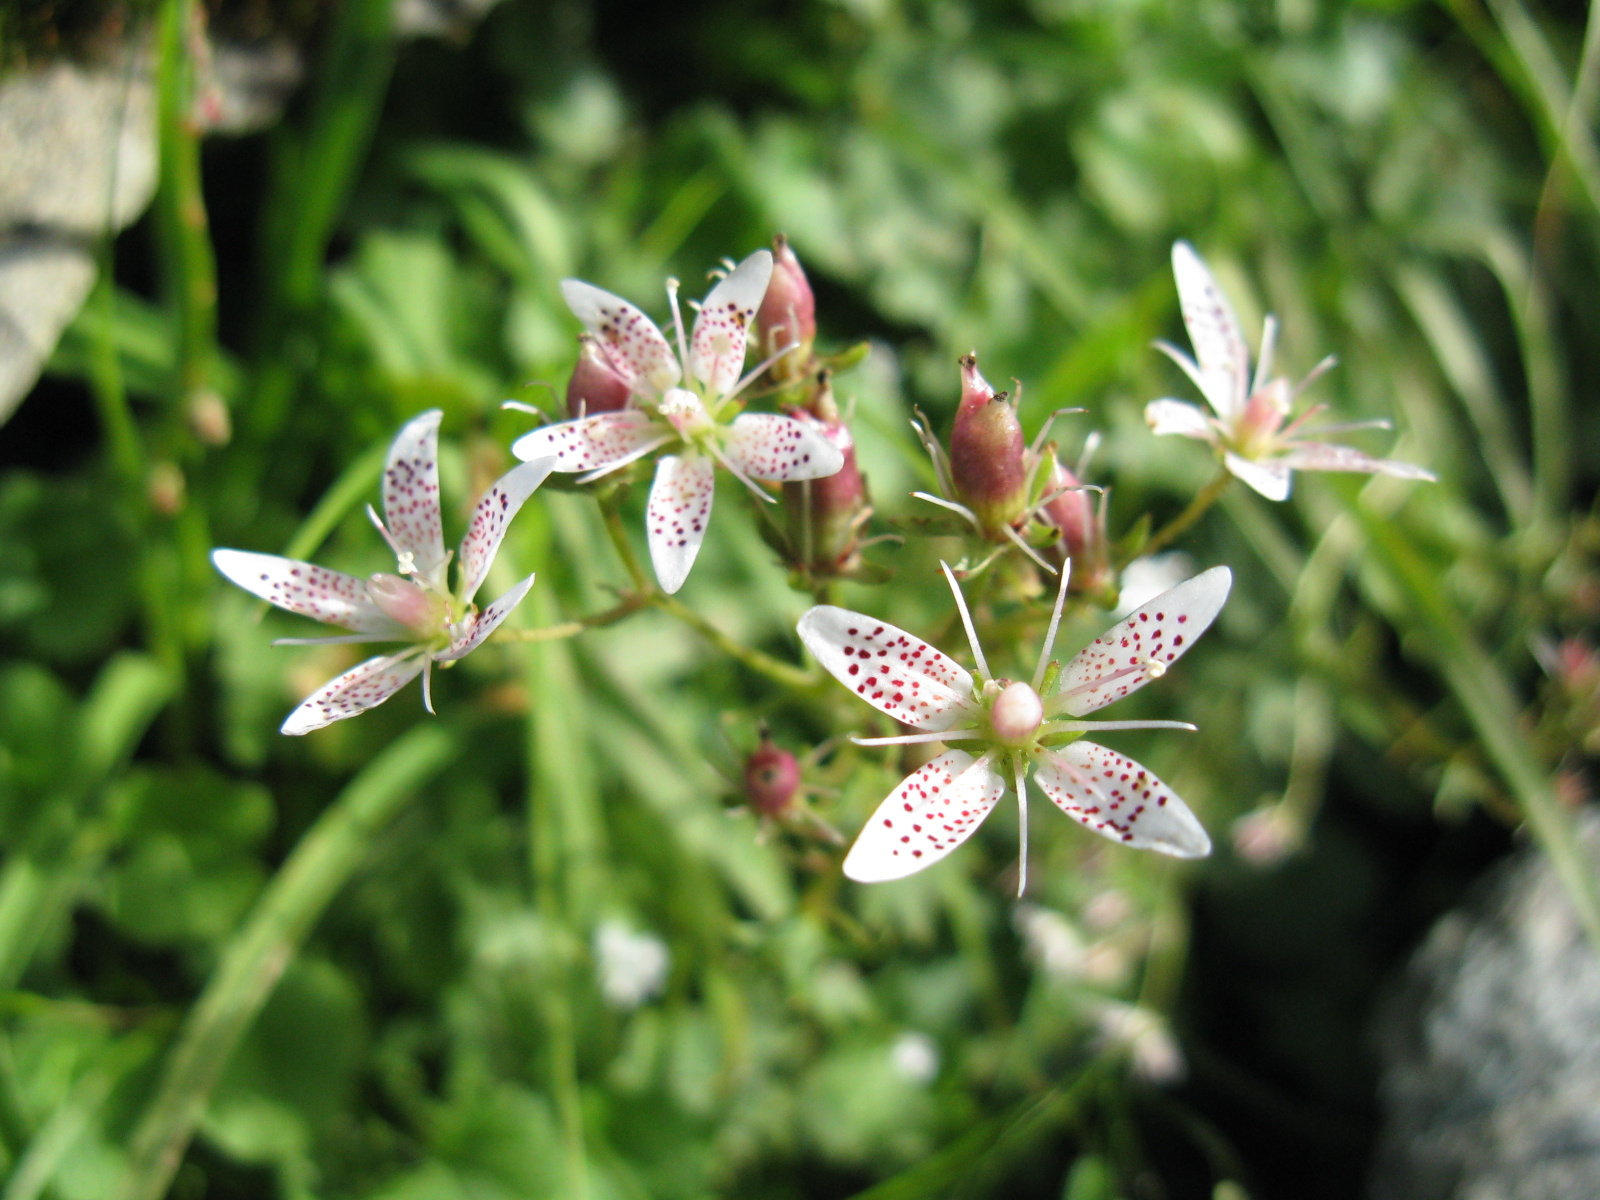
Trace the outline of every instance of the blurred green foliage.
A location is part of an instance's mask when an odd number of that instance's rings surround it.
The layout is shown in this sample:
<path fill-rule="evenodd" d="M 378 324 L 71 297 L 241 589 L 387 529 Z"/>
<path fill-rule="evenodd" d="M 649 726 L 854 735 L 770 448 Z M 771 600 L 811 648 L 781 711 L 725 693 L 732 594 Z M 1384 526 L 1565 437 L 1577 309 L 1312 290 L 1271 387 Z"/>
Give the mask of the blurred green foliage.
<path fill-rule="evenodd" d="M 204 150 L 197 178 L 178 170 L 195 136 L 171 109 L 159 213 L 210 209 L 211 242 L 157 218 L 133 230 L 53 361 L 58 378 L 88 383 L 99 421 L 60 434 L 77 457 L 19 456 L 0 481 L 0 1143 L 8 1199 L 178 1195 L 458 1200 L 735 1196 L 1344 1197 L 1358 1186 L 1372 1100 L 1359 1023 L 1385 970 L 1521 819 L 1560 855 L 1564 794 L 1579 790 L 1597 680 L 1541 672 L 1528 645 L 1591 636 L 1600 613 L 1600 527 L 1586 510 L 1599 472 L 1595 194 L 1587 188 L 1596 64 L 1572 15 L 1458 3 L 850 0 L 791 6 L 719 0 L 654 8 L 506 0 L 463 42 L 394 42 L 388 0 L 345 0 L 309 28 L 312 77 L 281 128 Z M 871 338 L 868 360 L 836 381 L 882 519 L 917 515 L 906 493 L 932 480 L 907 423 L 915 405 L 947 431 L 961 352 L 977 347 L 990 377 L 1021 379 L 1027 432 L 1064 404 L 1088 409 L 1056 426 L 1067 458 L 1101 429 L 1091 481 L 1112 485 L 1112 532 L 1171 518 L 1212 475 L 1202 449 L 1148 434 L 1142 404 L 1189 386 L 1148 341 L 1180 337 L 1167 254 L 1178 236 L 1204 251 L 1252 335 L 1273 311 L 1290 375 L 1337 351 L 1342 365 L 1317 388 L 1341 419 L 1388 417 L 1438 486 L 1303 476 L 1279 507 L 1235 486 L 1183 543 L 1195 566 L 1230 563 L 1239 582 L 1209 643 L 1116 715 L 1193 720 L 1199 735 L 1119 736 L 1200 814 L 1221 850 L 1198 869 L 1136 856 L 1037 812 L 1030 898 L 1012 901 L 1016 820 L 1006 806 L 962 852 L 923 876 L 868 889 L 841 880 L 836 850 L 807 825 L 764 830 L 728 808 L 760 722 L 797 753 L 872 720 L 832 684 L 786 691 L 655 609 L 570 640 L 494 642 L 436 680 L 437 721 L 409 693 L 302 741 L 275 733 L 290 704 L 357 658 L 349 647 L 271 648 L 305 625 L 226 592 L 205 558 L 213 544 L 289 552 L 361 574 L 387 565 L 362 511 L 401 419 L 440 406 L 447 524 L 497 475 L 528 420 L 500 400 L 555 406 L 576 346 L 556 281 L 577 273 L 662 314 L 664 274 L 687 279 L 786 232 L 814 280 L 824 351 Z M 590 497 L 546 487 L 515 523 L 487 594 L 537 568 L 540 581 L 514 625 L 547 627 L 608 608 L 625 580 Z M 717 631 L 789 663 L 803 608 L 734 487 L 681 599 Z M 950 599 L 929 582 L 953 541 L 872 550 L 894 583 L 843 587 L 840 600 L 956 647 Z M 898 753 L 841 746 L 810 772 L 819 811 L 848 836 L 905 771 Z M 998 671 L 1028 670 L 1045 614 L 1015 576 L 979 614 Z M 659 940 L 669 962 L 658 989 L 619 1003 L 600 935 L 607 927 Z M 1283 860 L 1253 864 L 1226 844 L 1247 815 L 1271 818 Z M 197 435 L 193 405 L 214 392 L 233 414 L 226 446 Z M 1160 1088 L 1169 1021 L 1183 1046 L 1189 1085 Z M 1144 1040 L 1112 1036 L 1114 1005 L 1139 1005 Z M 1110 622 L 1092 609 L 1068 618 L 1068 651 Z M 180 497 L 150 488 L 155 467 L 179 472 Z M 17 423 L 70 394 L 44 385 Z"/>

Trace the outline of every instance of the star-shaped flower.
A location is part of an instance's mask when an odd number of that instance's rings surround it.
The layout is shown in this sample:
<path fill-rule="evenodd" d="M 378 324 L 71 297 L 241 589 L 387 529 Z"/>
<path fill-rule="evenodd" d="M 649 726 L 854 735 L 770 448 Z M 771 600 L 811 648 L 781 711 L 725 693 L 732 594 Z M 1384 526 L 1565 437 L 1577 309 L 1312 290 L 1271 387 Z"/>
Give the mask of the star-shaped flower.
<path fill-rule="evenodd" d="M 741 377 L 751 321 L 760 305 L 773 271 L 772 254 L 764 248 L 753 253 L 724 277 L 705 298 L 686 340 L 674 281 L 668 281 L 678 353 L 646 314 L 626 301 L 578 279 L 562 281 L 565 300 L 634 391 L 628 408 L 547 425 L 520 438 L 511 449 L 523 460 L 554 456 L 556 472 L 582 473 L 580 483 L 597 479 L 666 446 L 675 451 L 659 458 L 647 505 L 646 530 L 653 565 L 662 590 L 670 594 L 680 589 L 702 544 L 714 497 L 714 464 L 720 463 L 764 501 L 774 500 L 755 480 L 786 481 L 825 478 L 840 470 L 844 456 L 816 426 L 784 415 L 741 413 L 740 394 L 789 346 Z"/>
<path fill-rule="evenodd" d="M 238 586 L 283 609 L 356 632 L 327 638 L 283 639 L 277 644 L 409 642 L 397 652 L 372 657 L 321 687 L 289 715 L 280 731 L 299 736 L 378 705 L 422 672 L 424 703 L 431 713 L 431 665 L 451 665 L 482 643 L 522 600 L 535 578 L 532 574 L 480 612 L 472 601 L 494 560 L 510 520 L 553 468 L 549 457 L 519 465 L 502 477 L 476 505 L 459 549 L 456 591 L 448 589 L 446 578 L 451 555 L 444 549 L 437 470 L 437 435 L 442 413 L 431 409 L 404 425 L 391 447 L 383 477 L 382 500 L 387 526 L 369 506 L 368 514 L 397 554 L 397 574 L 376 573 L 368 579 L 273 555 L 229 549 L 214 549 L 211 559 L 219 571 Z"/>
<path fill-rule="evenodd" d="M 1176 434 L 1206 441 L 1220 453 L 1227 470 L 1271 501 L 1288 499 L 1293 470 L 1361 472 L 1430 481 L 1436 477 L 1421 467 L 1400 461 L 1375 458 L 1345 445 L 1306 440 L 1300 433 L 1328 434 L 1363 428 L 1388 428 L 1388 421 L 1378 420 L 1305 428 L 1305 422 L 1327 406 L 1315 405 L 1285 425 L 1297 395 L 1337 362 L 1332 356 L 1323 359 L 1297 387 L 1282 377 L 1270 378 L 1277 324 L 1275 318 L 1267 316 L 1254 378 L 1250 376 L 1249 351 L 1232 308 L 1203 261 L 1188 243 L 1180 241 L 1173 245 L 1172 258 L 1183 320 L 1195 352 L 1194 360 L 1167 342 L 1156 343 L 1193 381 L 1214 411 L 1210 416 L 1194 405 L 1173 399 L 1158 399 L 1147 404 L 1145 418 L 1156 435 Z"/>
<path fill-rule="evenodd" d="M 977 668 L 972 673 L 920 638 L 872 617 L 831 606 L 814 606 L 799 620 L 799 635 L 818 661 L 842 683 L 886 715 L 921 732 L 884 738 L 855 739 L 861 746 L 962 741 L 908 776 L 874 812 L 844 860 L 844 874 L 862 883 L 899 879 L 941 860 L 971 835 L 1012 783 L 1021 808 L 1020 896 L 1026 884 L 1027 848 L 1026 776 L 1031 768 L 1035 783 L 1054 804 L 1086 827 L 1122 844 L 1181 857 L 1204 857 L 1212 845 L 1203 827 L 1184 803 L 1144 766 L 1083 737 L 1090 730 L 1194 727 L 1171 721 L 1086 721 L 1079 719 L 1131 693 L 1166 672 L 1209 626 L 1227 598 L 1232 576 L 1226 567 L 1215 567 L 1153 599 L 1087 646 L 1059 672 L 1049 659 L 1067 590 L 1065 568 L 1044 646 L 1031 682 L 994 678 L 988 667 L 959 587 L 949 567 L 941 563 L 957 602 Z"/>

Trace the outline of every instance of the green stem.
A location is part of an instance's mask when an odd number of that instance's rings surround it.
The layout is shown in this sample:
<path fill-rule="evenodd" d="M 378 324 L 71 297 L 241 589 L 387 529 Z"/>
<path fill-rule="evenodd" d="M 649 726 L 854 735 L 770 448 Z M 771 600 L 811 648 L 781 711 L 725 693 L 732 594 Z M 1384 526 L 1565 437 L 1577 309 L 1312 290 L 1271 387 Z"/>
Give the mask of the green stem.
<path fill-rule="evenodd" d="M 1548 856 L 1591 941 L 1600 949 L 1600 897 L 1593 864 L 1589 861 L 1568 814 L 1555 795 L 1547 773 L 1520 728 L 1521 703 L 1498 663 L 1480 646 L 1468 624 L 1439 589 L 1436 573 L 1424 562 L 1396 524 L 1359 495 L 1349 500 L 1376 558 L 1399 589 L 1415 621 L 1431 640 L 1437 667 L 1474 728 L 1483 747 L 1509 787 L 1530 830 Z"/>
<path fill-rule="evenodd" d="M 567 622 L 549 625 L 529 630 L 500 630 L 491 636 L 494 641 L 525 643 L 560 640 L 575 636 L 590 629 L 610 626 L 651 605 L 649 597 L 634 595 L 626 598 L 612 608 Z"/>
<path fill-rule="evenodd" d="M 699 633 L 714 646 L 750 669 L 785 687 L 804 690 L 815 687 L 820 681 L 820 677 L 741 644 L 676 599 L 661 592 L 646 573 L 629 540 L 621 519 L 618 492 L 608 492 L 598 497 L 606 530 L 635 587 L 637 595 L 646 603 L 671 615 Z"/>
<path fill-rule="evenodd" d="M 321 814 L 268 885 L 243 926 L 224 948 L 219 964 L 189 1014 L 167 1059 L 160 1085 L 133 1134 L 128 1172 L 121 1195 L 125 1200 L 161 1200 L 179 1166 L 221 1072 L 323 910 L 370 851 L 374 836 L 421 785 L 448 764 L 459 750 L 457 734 L 432 722 L 415 727 L 372 760 Z"/>
<path fill-rule="evenodd" d="M 158 84 L 160 174 L 157 208 L 165 285 L 177 327 L 176 399 L 182 404 L 208 384 L 215 350 L 216 304 L 216 270 L 202 188 L 199 135 L 193 113 L 196 94 L 194 61 L 188 50 L 191 38 L 197 34 L 197 0 L 164 0 L 160 20 L 160 60 Z"/>
<path fill-rule="evenodd" d="M 1165 548 L 1192 527 L 1221 497 L 1233 478 L 1226 468 L 1222 468 L 1214 478 L 1199 492 L 1179 515 L 1152 536 L 1139 551 L 1141 556 L 1151 555 Z"/>

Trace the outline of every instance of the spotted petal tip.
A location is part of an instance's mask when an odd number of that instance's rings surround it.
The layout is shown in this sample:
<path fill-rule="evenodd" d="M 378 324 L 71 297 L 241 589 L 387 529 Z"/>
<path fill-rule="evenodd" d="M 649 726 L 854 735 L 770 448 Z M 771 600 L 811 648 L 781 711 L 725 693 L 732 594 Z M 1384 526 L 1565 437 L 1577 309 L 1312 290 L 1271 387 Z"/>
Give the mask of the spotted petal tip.
<path fill-rule="evenodd" d="M 750 255 L 712 289 L 703 302 L 694 324 L 688 351 L 688 368 L 693 376 L 704 385 L 711 396 L 719 396 L 731 391 L 739 379 L 744 363 L 750 326 L 765 294 L 773 271 L 771 251 L 760 249 Z"/>
<path fill-rule="evenodd" d="M 443 584 L 442 573 L 447 562 L 443 542 L 437 463 L 438 431 L 443 412 L 436 409 L 419 414 L 404 426 L 390 447 L 383 478 L 382 496 L 386 527 L 399 552 L 410 554 L 414 572 L 436 584 Z"/>
<path fill-rule="evenodd" d="M 1005 792 L 1005 782 L 988 755 L 977 760 L 962 750 L 949 750 L 912 773 L 881 803 L 860 833 L 843 863 L 843 874 L 860 883 L 877 883 L 903 878 L 939 861 L 970 837 Z"/>
<path fill-rule="evenodd" d="M 663 591 L 671 595 L 681 588 L 700 550 L 710 516 L 714 494 L 714 470 L 711 460 L 699 454 L 685 456 L 666 455 L 660 459 L 646 506 L 647 539 L 656 576 Z"/>
<path fill-rule="evenodd" d="M 363 633 L 402 638 L 408 637 L 405 630 L 372 603 L 362 579 L 312 564 L 271 555 L 230 549 L 214 549 L 210 558 L 220 573 L 238 586 L 275 606 L 325 623 L 337 625 Z"/>
<path fill-rule="evenodd" d="M 800 619 L 796 630 L 809 651 L 838 681 L 886 715 L 902 723 L 927 731 L 946 731 L 972 709 L 972 677 L 960 664 L 928 643 L 899 628 L 866 615 L 824 604 L 808 610 Z"/>
<path fill-rule="evenodd" d="M 1091 830 L 1131 848 L 1151 850 L 1181 858 L 1201 858 L 1211 853 L 1211 838 L 1189 808 L 1161 780 L 1137 762 L 1094 742 L 1080 741 L 1048 754 L 1037 766 L 1033 777 L 1046 796 L 1069 816 Z"/>
<path fill-rule="evenodd" d="M 666 338 L 651 319 L 629 302 L 589 283 L 573 278 L 561 282 L 563 296 L 570 310 L 609 351 L 613 363 L 636 384 L 658 394 L 677 383 L 680 377 L 680 366 Z"/>
<path fill-rule="evenodd" d="M 1204 393 L 1219 417 L 1226 421 L 1244 405 L 1248 391 L 1249 352 L 1237 319 L 1230 304 L 1202 259 L 1186 241 L 1177 241 L 1172 248 L 1172 265 L 1179 295 L 1183 321 L 1193 347 L 1202 378 Z"/>
<path fill-rule="evenodd" d="M 732 424 L 725 451 L 734 466 L 753 478 L 776 481 L 794 481 L 823 478 L 836 474 L 844 465 L 844 454 L 827 436 L 821 425 L 778 414 L 746 413 L 736 418 Z"/>
<path fill-rule="evenodd" d="M 353 716 L 381 704 L 422 671 L 427 658 L 414 650 L 400 654 L 374 657 L 345 672 L 317 690 L 289 715 L 281 727 L 282 734 L 300 736 Z"/>
<path fill-rule="evenodd" d="M 513 469 L 496 482 L 475 507 L 460 547 L 460 598 L 465 602 L 471 601 L 492 565 L 509 524 L 525 501 L 550 473 L 556 461 L 552 456 L 532 460 Z"/>

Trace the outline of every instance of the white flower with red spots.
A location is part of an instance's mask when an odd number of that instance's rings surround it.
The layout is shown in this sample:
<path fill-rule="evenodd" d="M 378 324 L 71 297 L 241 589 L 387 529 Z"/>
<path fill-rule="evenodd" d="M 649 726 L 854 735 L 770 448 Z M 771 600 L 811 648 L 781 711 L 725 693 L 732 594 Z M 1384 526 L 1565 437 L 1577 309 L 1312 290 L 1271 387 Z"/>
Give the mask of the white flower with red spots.
<path fill-rule="evenodd" d="M 442 413 L 432 409 L 404 425 L 390 449 L 383 478 L 382 499 L 387 526 L 369 506 L 368 514 L 396 552 L 398 574 L 377 573 L 366 579 L 278 556 L 230 549 L 214 550 L 211 561 L 234 584 L 281 608 L 356 632 L 327 638 L 283 639 L 277 644 L 409 642 L 397 652 L 372 657 L 321 687 L 291 713 L 280 729 L 284 734 L 302 735 L 380 704 L 421 672 L 425 705 L 431 713 L 431 665 L 450 665 L 480 645 L 523 599 L 535 578 L 532 574 L 480 612 L 472 601 L 493 562 L 510 520 L 553 468 L 549 458 L 521 464 L 502 477 L 476 505 L 459 549 L 456 590 L 450 591 L 446 577 L 451 556 L 443 544 L 437 468 L 437 434 Z"/>
<path fill-rule="evenodd" d="M 1157 399 L 1144 410 L 1147 422 L 1157 435 L 1175 434 L 1205 441 L 1220 454 L 1227 470 L 1268 499 L 1278 501 L 1289 498 L 1293 470 L 1358 472 L 1429 481 L 1436 478 L 1423 468 L 1396 460 L 1378 459 L 1344 445 L 1305 440 L 1304 433 L 1327 434 L 1365 428 L 1388 428 L 1388 421 L 1376 420 L 1307 428 L 1305 423 L 1327 406 L 1316 404 L 1285 425 L 1296 397 L 1337 360 L 1325 357 L 1297 387 L 1282 377 L 1270 378 L 1277 324 L 1272 315 L 1266 318 L 1256 371 L 1251 379 L 1248 348 L 1230 304 L 1201 258 L 1185 241 L 1173 245 L 1172 258 L 1183 320 L 1195 352 L 1193 359 L 1167 342 L 1155 343 L 1190 377 L 1210 405 L 1212 414 L 1178 399 Z"/>
<path fill-rule="evenodd" d="M 1182 857 L 1204 857 L 1212 848 L 1206 832 L 1185 804 L 1145 767 L 1084 737 L 1091 730 L 1195 727 L 1172 721 L 1085 721 L 1080 719 L 1162 676 L 1210 625 L 1227 597 L 1232 577 L 1227 567 L 1215 567 L 1155 598 L 1098 638 L 1060 669 L 1049 660 L 1067 588 L 1065 569 L 1043 648 L 1031 682 L 998 679 L 991 675 L 958 584 L 945 565 L 977 667 L 973 673 L 923 640 L 872 617 L 831 606 L 816 606 L 802 616 L 797 630 L 808 649 L 838 680 L 880 711 L 920 732 L 891 737 L 855 739 L 861 746 L 962 741 L 908 776 L 875 811 L 845 858 L 844 873 L 861 883 L 899 879 L 937 862 L 966 840 L 1013 784 L 1021 810 L 1020 896 L 1026 885 L 1027 849 L 1026 775 L 1031 768 L 1036 785 L 1066 814 L 1097 833 L 1126 845 Z"/>
<path fill-rule="evenodd" d="M 652 561 L 661 589 L 670 594 L 680 589 L 700 549 L 712 507 L 715 463 L 722 465 L 766 503 L 775 499 L 754 481 L 797 481 L 831 476 L 843 467 L 843 455 L 816 425 L 782 415 L 741 413 L 741 394 L 775 360 L 796 347 L 790 346 L 741 376 L 751 322 L 761 303 L 773 271 L 772 253 L 762 248 L 737 265 L 707 295 L 686 339 L 678 305 L 676 281 L 667 281 L 678 353 L 660 330 L 638 307 L 578 279 L 562 281 L 564 298 L 632 391 L 629 407 L 548 425 L 519 438 L 511 450 L 526 461 L 553 455 L 557 472 L 581 473 L 580 483 L 598 479 L 666 446 L 674 451 L 659 458 L 647 505 L 646 530 Z"/>

